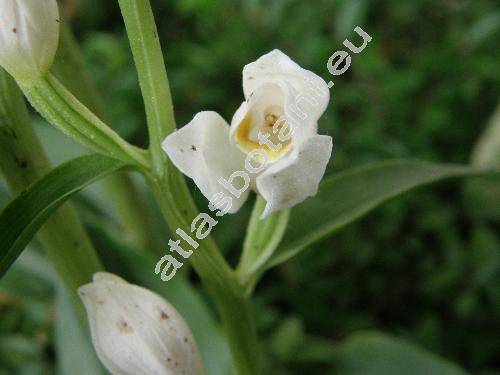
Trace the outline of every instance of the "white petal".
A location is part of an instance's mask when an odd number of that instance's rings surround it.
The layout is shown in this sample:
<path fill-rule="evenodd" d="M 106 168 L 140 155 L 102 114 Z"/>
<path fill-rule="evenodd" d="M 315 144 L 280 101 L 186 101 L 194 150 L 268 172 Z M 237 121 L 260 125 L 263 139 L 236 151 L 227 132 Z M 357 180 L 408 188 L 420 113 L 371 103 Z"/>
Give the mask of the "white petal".
<path fill-rule="evenodd" d="M 258 191 L 267 202 L 266 207 L 262 215 L 262 219 L 276 211 L 290 208 L 303 201 L 308 197 L 313 196 L 317 193 L 319 183 L 323 176 L 332 152 L 332 138 L 324 135 L 316 135 L 307 139 L 297 147 L 285 158 L 268 168 L 263 174 L 258 177 L 256 182 Z"/>
<path fill-rule="evenodd" d="M 101 273 L 94 277 L 94 282 L 80 288 L 79 292 L 87 311 L 94 346 L 99 357 L 108 370 L 115 375 L 150 374 L 177 374 L 183 371 L 187 374 L 199 374 L 203 373 L 201 362 L 194 339 L 188 327 L 180 315 L 173 306 L 157 295 L 143 288 L 128 283 L 113 275 Z"/>
<path fill-rule="evenodd" d="M 0 5 L 0 65 L 17 79 L 24 80 L 33 79 L 44 73 L 50 68 L 56 52 L 59 38 L 59 14 L 56 0 L 1 0 Z"/>
<path fill-rule="evenodd" d="M 272 83 L 281 87 L 285 97 L 285 115 L 289 120 L 294 122 L 298 125 L 315 124 L 327 107 L 329 100 L 329 90 L 327 84 L 323 79 L 312 72 L 302 68 L 279 50 L 274 50 L 245 66 L 243 70 L 243 87 L 246 100 L 261 86 Z"/>
<path fill-rule="evenodd" d="M 196 114 L 192 121 L 177 131 L 169 135 L 161 145 L 175 166 L 183 173 L 192 179 L 205 197 L 210 200 L 217 194 L 221 192 L 232 197 L 233 204 L 229 212 L 234 213 L 241 207 L 248 196 L 250 188 L 246 190 L 239 198 L 233 197 L 219 182 L 220 178 L 228 179 L 235 171 L 245 171 L 245 155 L 234 145 L 229 140 L 229 126 L 223 118 L 215 112 L 207 111 Z"/>

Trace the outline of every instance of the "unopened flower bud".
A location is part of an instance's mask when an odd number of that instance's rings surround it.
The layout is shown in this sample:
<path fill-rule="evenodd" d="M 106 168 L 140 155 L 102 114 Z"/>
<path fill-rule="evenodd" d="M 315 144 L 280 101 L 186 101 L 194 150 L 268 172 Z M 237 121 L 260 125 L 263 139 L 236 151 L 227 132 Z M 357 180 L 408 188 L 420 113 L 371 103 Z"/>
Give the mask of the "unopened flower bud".
<path fill-rule="evenodd" d="M 113 375 L 152 374 L 160 375 L 177 374 L 195 375 L 203 374 L 202 362 L 193 337 L 185 321 L 172 305 L 156 294 L 144 288 L 130 284 L 117 276 L 107 273 L 95 273 L 92 283 L 85 285 L 78 290 L 87 311 L 93 344 L 100 360 Z"/>
<path fill-rule="evenodd" d="M 15 78 L 19 80 L 32 80 L 47 72 L 52 64 L 57 48 L 59 36 L 59 14 L 56 0 L 0 0 L 0 66 L 6 70 Z"/>

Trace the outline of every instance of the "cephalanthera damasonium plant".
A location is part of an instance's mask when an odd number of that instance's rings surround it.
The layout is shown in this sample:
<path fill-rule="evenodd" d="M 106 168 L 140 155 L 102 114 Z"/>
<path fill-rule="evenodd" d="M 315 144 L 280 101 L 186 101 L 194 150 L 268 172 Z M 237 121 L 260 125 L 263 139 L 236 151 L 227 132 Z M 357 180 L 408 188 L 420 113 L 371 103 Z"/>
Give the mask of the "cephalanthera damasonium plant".
<path fill-rule="evenodd" d="M 0 166 L 13 192 L 27 191 L 14 199 L 0 215 L 0 277 L 7 270 L 41 226 L 40 239 L 62 280 L 71 292 L 75 306 L 88 320 L 94 347 L 103 364 L 113 374 L 201 374 L 212 353 L 211 345 L 230 348 L 233 370 L 238 374 L 261 374 L 261 357 L 267 354 L 259 348 L 251 306 L 252 292 L 263 273 L 331 234 L 384 201 L 419 185 L 445 178 L 481 174 L 495 164 L 481 162 L 481 167 L 432 164 L 412 161 L 386 162 L 349 171 L 337 176 L 323 178 L 332 152 L 332 137 L 318 133 L 318 121 L 327 107 L 330 97 L 328 86 L 322 78 L 300 66 L 277 48 L 243 67 L 243 103 L 236 109 L 229 125 L 217 112 L 205 111 L 197 113 L 187 125 L 176 128 L 170 90 L 152 10 L 148 0 L 119 0 L 144 99 L 150 145 L 147 150 L 128 143 L 106 124 L 96 105 L 81 103 L 78 83 L 84 80 L 81 66 L 71 54 L 76 46 L 68 46 L 68 28 L 61 29 L 61 45 L 72 77 L 64 77 L 51 66 L 58 46 L 60 21 L 56 0 L 0 0 L 0 65 L 9 75 L 0 69 Z M 224 340 L 206 340 L 198 353 L 196 340 L 203 336 L 203 328 L 185 313 L 191 310 L 184 305 L 184 319 L 171 304 L 156 294 L 104 271 L 97 254 L 74 210 L 68 204 L 55 211 L 73 194 L 94 181 L 127 168 L 141 174 L 152 192 L 173 236 L 159 263 L 150 262 L 150 278 L 188 282 L 185 274 L 174 274 L 187 258 L 213 301 L 225 333 Z M 49 172 L 50 167 L 33 131 L 21 92 L 47 122 L 96 153 L 72 160 Z M 210 233 L 221 217 L 238 211 L 253 191 L 257 195 L 238 264 L 234 269 L 229 265 Z M 141 248 L 150 250 L 147 219 L 137 208 L 138 195 L 129 190 L 130 181 L 119 180 L 121 194 L 112 197 L 122 200 L 120 207 L 126 217 L 135 217 L 126 234 L 134 234 Z M 199 213 L 182 173 L 192 179 L 206 199 L 208 213 Z M 134 266 L 143 267 L 144 263 L 131 261 L 130 254 L 118 246 L 109 250 Z M 372 38 L 363 33 L 363 48 L 349 48 L 352 53 L 360 53 Z M 350 55 L 343 51 L 328 61 L 332 67 L 336 56 L 350 60 Z M 179 284 L 163 284 L 167 296 Z M 165 259 L 168 263 L 159 277 L 161 265 Z M 153 281 L 151 288 L 163 292 Z M 78 297 L 84 301 L 86 315 Z M 57 220 L 47 220 L 52 213 Z"/>
<path fill-rule="evenodd" d="M 332 144 L 330 137 L 317 135 L 317 121 L 328 103 L 329 93 L 325 82 L 313 73 L 302 68 L 279 50 L 273 51 L 245 67 L 243 74 L 245 101 L 236 112 L 231 127 L 214 112 L 201 112 L 187 125 L 176 132 L 173 117 L 171 99 L 158 41 L 154 38 L 137 38 L 143 31 L 139 26 L 147 22 L 154 26 L 148 2 L 120 1 L 144 94 L 151 142 L 150 150 L 146 151 L 131 145 L 121 138 L 77 99 L 49 70 L 57 48 L 60 23 L 56 1 L 9 0 L 2 3 L 0 50 L 0 64 L 10 73 L 32 105 L 42 116 L 66 134 L 88 147 L 142 173 L 156 196 L 169 226 L 178 233 L 204 233 L 191 262 L 212 295 L 218 307 L 229 341 L 236 371 L 243 374 L 254 374 L 259 372 L 259 354 L 245 286 L 223 258 L 209 234 L 211 228 L 194 227 L 189 223 L 197 214 L 186 185 L 177 170 L 169 166 L 165 151 L 178 169 L 193 179 L 209 200 L 212 211 L 222 209 L 223 214 L 237 212 L 252 189 L 266 200 L 265 210 L 258 204 L 257 217 L 265 218 L 280 210 L 286 210 L 270 221 L 262 220 L 262 227 L 279 223 L 277 230 L 271 230 L 269 242 L 276 247 L 288 219 L 287 209 L 315 194 L 331 154 Z M 109 274 L 96 273 L 93 283 L 80 287 L 80 296 L 84 301 L 91 328 L 93 342 L 100 359 L 113 374 L 161 374 L 180 373 L 195 374 L 203 372 L 194 340 L 182 319 L 172 306 L 154 294 Z M 242 172 L 244 186 L 238 186 L 232 173 Z M 235 199 L 229 206 L 224 208 L 226 199 Z M 152 70 L 156 75 L 151 81 Z M 225 184 L 219 180 L 228 179 Z"/>

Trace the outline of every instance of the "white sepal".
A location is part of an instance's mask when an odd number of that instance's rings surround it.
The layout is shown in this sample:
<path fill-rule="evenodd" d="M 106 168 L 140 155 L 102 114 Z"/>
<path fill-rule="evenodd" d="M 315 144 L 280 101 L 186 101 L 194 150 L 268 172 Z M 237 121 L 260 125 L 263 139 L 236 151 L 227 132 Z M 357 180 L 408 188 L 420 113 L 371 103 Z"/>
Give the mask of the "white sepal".
<path fill-rule="evenodd" d="M 267 202 L 265 209 L 260 219 L 262 219 L 268 216 L 273 212 L 290 208 L 317 193 L 319 183 L 323 177 L 328 162 L 331 156 L 332 150 L 332 137 L 323 135 L 316 135 L 307 139 L 284 158 L 277 163 L 268 168 L 263 174 L 258 177 L 256 182 L 258 191 Z"/>
<path fill-rule="evenodd" d="M 173 306 L 159 296 L 144 288 L 130 284 L 117 276 L 107 273 L 96 273 L 92 283 L 83 286 L 78 290 L 87 312 L 93 344 L 101 361 L 113 375 L 126 375 L 145 374 L 158 375 L 183 374 L 194 375 L 203 374 L 202 363 L 193 337 L 187 324 Z"/>
<path fill-rule="evenodd" d="M 0 0 L 0 65 L 18 80 L 32 80 L 48 71 L 53 61 L 57 49 L 59 37 L 59 13 L 56 0 Z"/>
<path fill-rule="evenodd" d="M 229 134 L 229 126 L 225 120 L 215 112 L 209 111 L 197 113 L 191 122 L 169 135 L 164 141 L 162 146 L 172 162 L 182 173 L 193 179 L 197 186 L 205 197 L 210 200 L 218 193 L 223 192 L 228 195 L 224 188 L 219 182 L 220 177 L 226 179 L 234 172 L 244 170 L 245 162 L 245 155 L 230 143 Z M 240 198 L 234 197 L 230 213 L 236 212 L 245 201 L 249 193 L 248 189 Z"/>

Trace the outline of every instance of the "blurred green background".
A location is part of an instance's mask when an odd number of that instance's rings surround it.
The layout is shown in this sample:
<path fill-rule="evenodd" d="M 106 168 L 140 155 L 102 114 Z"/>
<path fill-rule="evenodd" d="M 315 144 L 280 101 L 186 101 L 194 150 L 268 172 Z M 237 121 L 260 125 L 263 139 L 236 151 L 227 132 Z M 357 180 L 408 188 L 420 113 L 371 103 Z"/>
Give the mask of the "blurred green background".
<path fill-rule="evenodd" d="M 500 94 L 500 7 L 498 1 L 478 0 L 318 0 L 314 1 L 284 0 L 152 0 L 161 41 L 165 54 L 178 124 L 186 124 L 198 110 L 216 110 L 229 121 L 242 100 L 241 67 L 274 48 L 280 48 L 302 66 L 330 81 L 326 62 L 347 37 L 356 44 L 352 29 L 358 24 L 374 38 L 367 49 L 353 57 L 349 71 L 333 79 L 335 85 L 327 112 L 320 120 L 320 131 L 334 137 L 334 153 L 328 173 L 383 159 L 412 158 L 438 162 L 468 163 L 472 147 L 496 108 Z M 360 331 L 382 331 L 409 341 L 476 374 L 500 374 L 500 189 L 491 201 L 479 199 L 476 185 L 454 180 L 415 191 L 389 203 L 334 236 L 267 274 L 256 290 L 255 315 L 267 357 L 267 373 L 320 374 L 335 370 L 327 346 Z M 81 45 L 94 83 L 102 97 L 109 121 L 119 133 L 139 146 L 148 146 L 142 101 L 129 47 L 117 4 L 113 1 L 91 0 L 68 0 L 61 2 L 65 20 L 71 24 Z M 46 289 L 38 278 L 52 285 L 50 268 L 37 250 L 28 251 L 0 285 L 0 374 L 65 372 L 61 370 L 54 322 L 53 287 Z M 78 196 L 77 203 L 86 224 L 108 265 L 140 283 L 137 272 L 120 262 L 113 253 L 113 217 L 99 185 Z M 214 233 L 233 265 L 237 261 L 251 205 L 249 202 L 239 214 L 224 219 Z M 38 119 L 36 128 L 55 164 L 83 152 Z M 153 217 L 159 241 L 169 240 L 160 219 Z M 194 194 L 202 208 L 207 203 L 193 185 Z M 2 188 L 2 204 L 7 202 L 6 190 Z M 192 285 L 200 282 L 191 275 Z M 384 344 L 375 340 L 374 348 Z"/>

